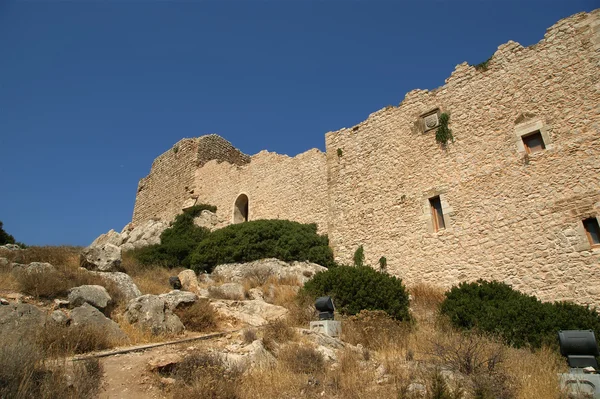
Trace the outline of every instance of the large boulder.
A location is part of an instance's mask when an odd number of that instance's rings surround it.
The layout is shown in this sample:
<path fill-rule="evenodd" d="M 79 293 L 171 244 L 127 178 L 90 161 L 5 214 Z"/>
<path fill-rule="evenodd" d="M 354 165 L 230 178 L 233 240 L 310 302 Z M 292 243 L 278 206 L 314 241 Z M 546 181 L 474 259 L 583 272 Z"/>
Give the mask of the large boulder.
<path fill-rule="evenodd" d="M 100 246 L 108 243 L 116 246 L 120 246 L 123 240 L 122 235 L 112 229 L 110 231 L 97 237 L 90 245 L 90 247 L 96 246 Z"/>
<path fill-rule="evenodd" d="M 0 306 L 0 339 L 7 337 L 17 338 L 28 336 L 35 333 L 45 324 L 46 318 L 46 313 L 33 305 L 21 303 L 12 303 L 12 304 Z"/>
<path fill-rule="evenodd" d="M 118 324 L 108 318 L 97 309 L 85 302 L 82 306 L 76 308 L 71 311 L 71 326 L 79 326 L 96 328 L 99 330 L 104 332 L 112 342 L 123 342 L 127 340 L 127 336 L 120 328 Z"/>
<path fill-rule="evenodd" d="M 92 272 L 93 274 L 98 276 L 107 281 L 112 281 L 116 287 L 122 294 L 126 301 L 133 299 L 142 295 L 142 293 L 134 282 L 132 278 L 128 274 L 120 272 Z"/>
<path fill-rule="evenodd" d="M 186 269 L 179 273 L 178 276 L 182 286 L 182 290 L 186 291 L 195 292 L 199 291 L 199 285 L 196 273 L 190 269 Z"/>
<path fill-rule="evenodd" d="M 123 271 L 121 267 L 121 250 L 118 246 L 108 243 L 97 246 L 89 246 L 83 250 L 80 256 L 80 265 L 89 270 L 107 272 L 112 272 Z"/>
<path fill-rule="evenodd" d="M 234 318 L 241 322 L 255 327 L 264 325 L 271 321 L 277 320 L 284 317 L 288 313 L 287 309 L 281 306 L 273 305 L 260 300 L 238 301 L 228 301 L 216 300 L 211 302 L 212 306 L 219 314 L 225 318 Z"/>
<path fill-rule="evenodd" d="M 256 279 L 262 284 L 271 276 L 280 279 L 297 279 L 299 284 L 303 284 L 311 278 L 315 274 L 321 271 L 326 271 L 328 268 L 309 262 L 286 262 L 272 258 L 245 263 L 241 263 L 225 264 L 216 266 L 212 273 L 213 276 L 218 276 L 230 281 L 239 282 L 245 279 Z"/>
<path fill-rule="evenodd" d="M 121 247 L 124 251 L 130 250 L 156 244 L 160 244 L 160 237 L 162 233 L 170 225 L 166 222 L 161 220 L 149 220 L 138 226 L 133 228 L 132 230 L 124 229 L 121 235 L 122 242 Z"/>
<path fill-rule="evenodd" d="M 91 305 L 104 313 L 112 302 L 112 300 L 106 289 L 102 286 L 98 285 L 84 285 L 76 287 L 70 289 L 68 295 L 68 299 L 72 307 L 78 307 L 86 303 Z"/>
<path fill-rule="evenodd" d="M 143 330 L 149 331 L 155 335 L 170 333 L 180 333 L 184 330 L 184 326 L 180 320 L 169 308 L 165 300 L 155 295 L 147 294 L 134 299 L 129 302 L 125 315 L 126 320 L 131 324 L 134 324 Z"/>
<path fill-rule="evenodd" d="M 165 302 L 167 307 L 172 311 L 176 310 L 174 309 L 190 306 L 195 303 L 198 299 L 197 295 L 191 292 L 176 290 L 174 290 L 166 294 L 160 294 L 159 297 L 161 299 Z"/>

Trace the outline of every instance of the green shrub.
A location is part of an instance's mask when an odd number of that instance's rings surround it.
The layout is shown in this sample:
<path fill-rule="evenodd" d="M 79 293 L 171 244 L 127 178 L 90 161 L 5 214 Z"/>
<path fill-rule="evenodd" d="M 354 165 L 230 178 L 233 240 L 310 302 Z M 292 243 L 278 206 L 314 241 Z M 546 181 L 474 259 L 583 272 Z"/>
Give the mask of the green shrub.
<path fill-rule="evenodd" d="M 355 315 L 364 309 L 369 310 L 383 310 L 396 320 L 410 320 L 408 307 L 409 303 L 408 294 L 401 279 L 375 270 L 370 267 L 359 267 L 339 266 L 317 274 L 305 284 L 301 292 L 306 293 L 314 297 L 323 296 L 329 296 L 333 297 L 337 310 L 344 314 Z"/>
<path fill-rule="evenodd" d="M 436 141 L 445 146 L 450 139 L 454 143 L 454 138 L 451 130 L 448 126 L 449 121 L 450 117 L 448 113 L 442 113 L 439 117 L 439 126 L 436 132 Z"/>
<path fill-rule="evenodd" d="M 161 234 L 161 244 L 153 245 L 134 250 L 133 255 L 142 265 L 158 265 L 169 268 L 180 266 L 189 267 L 190 263 L 189 256 L 200 241 L 206 237 L 210 233 L 208 229 L 194 225 L 194 218 L 200 215 L 203 210 L 216 211 L 216 207 L 205 204 L 200 204 L 187 209 L 181 214 L 176 217 L 172 225 Z"/>
<path fill-rule="evenodd" d="M 308 261 L 328 267 L 333 264 L 333 255 L 326 235 L 317 235 L 317 228 L 315 224 L 305 224 L 284 220 L 257 220 L 238 224 L 231 225 L 213 232 L 203 240 L 196 248 L 190 258 L 191 267 L 197 272 L 204 271 L 210 272 L 218 264 L 252 261 L 265 258 L 275 258 L 285 261 Z"/>
<path fill-rule="evenodd" d="M 0 220 L 0 245 L 9 244 L 15 244 L 15 240 L 13 236 L 5 232 L 3 228 L 3 224 Z"/>
<path fill-rule="evenodd" d="M 557 342 L 557 334 L 558 330 L 581 329 L 591 329 L 597 332 L 600 331 L 600 315 L 593 309 L 567 302 L 543 303 L 533 296 L 527 295 L 513 289 L 509 285 L 495 281 L 480 280 L 472 283 L 462 283 L 454 287 L 446 294 L 446 298 L 441 306 L 441 312 L 449 317 L 452 324 L 460 328 L 468 330 L 473 329 L 498 335 L 509 344 L 516 347 L 528 346 L 538 348 L 546 344 L 555 346 Z"/>

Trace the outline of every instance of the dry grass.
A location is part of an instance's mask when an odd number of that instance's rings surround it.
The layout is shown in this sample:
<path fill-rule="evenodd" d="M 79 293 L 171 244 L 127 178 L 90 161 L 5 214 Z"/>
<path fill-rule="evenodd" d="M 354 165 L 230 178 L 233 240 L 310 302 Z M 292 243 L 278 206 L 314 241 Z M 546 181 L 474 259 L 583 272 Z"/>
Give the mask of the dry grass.
<path fill-rule="evenodd" d="M 134 325 L 127 322 L 122 314 L 118 314 L 112 319 L 118 323 L 122 331 L 126 334 L 131 345 L 144 344 L 160 342 L 166 341 L 174 338 L 178 335 L 172 334 L 153 334 L 150 330 L 146 329 L 141 329 Z"/>
<path fill-rule="evenodd" d="M 152 294 L 157 295 L 170 292 L 172 288 L 169 283 L 169 277 L 178 275 L 184 268 L 179 268 L 169 269 L 159 266 L 145 266 L 139 263 L 130 252 L 124 252 L 122 256 L 122 262 L 121 264 L 127 274 L 131 276 L 137 286 L 143 294 Z"/>
<path fill-rule="evenodd" d="M 343 340 L 354 345 L 360 344 L 369 349 L 380 351 L 390 347 L 399 348 L 406 348 L 408 345 L 408 338 L 412 328 L 410 324 L 397 321 L 392 318 L 386 313 L 382 311 L 373 311 L 363 310 L 357 315 L 349 317 L 343 322 Z"/>
<path fill-rule="evenodd" d="M 292 372 L 296 373 L 313 374 L 322 373 L 325 368 L 325 363 L 322 355 L 312 347 L 296 343 L 292 343 L 281 348 L 278 354 L 278 359 L 282 365 Z"/>
<path fill-rule="evenodd" d="M 199 300 L 190 306 L 175 310 L 175 312 L 188 331 L 203 332 L 213 331 L 216 329 L 218 320 L 216 311 L 212 307 L 209 301 L 201 297 Z"/>
<path fill-rule="evenodd" d="M 54 357 L 71 355 L 112 348 L 118 344 L 118 342 L 113 342 L 107 335 L 104 329 L 92 325 L 60 326 L 49 322 L 48 324 L 36 333 L 36 344 L 46 355 Z"/>
<path fill-rule="evenodd" d="M 180 363 L 176 365 L 170 375 L 175 378 L 177 382 L 172 389 L 171 393 L 173 398 L 186 398 L 188 397 L 200 399 L 239 399 L 239 381 L 241 377 L 241 370 L 229 367 L 216 355 L 204 352 L 196 352 L 186 356 Z"/>
<path fill-rule="evenodd" d="M 97 359 L 83 362 L 72 363 L 62 362 L 47 362 L 46 353 L 32 340 L 21 340 L 16 342 L 5 339 L 0 342 L 0 398 L 40 398 L 44 399 L 57 398 L 91 398 L 96 397 L 100 387 L 101 379 L 103 373 L 101 365 Z"/>
<path fill-rule="evenodd" d="M 58 268 L 67 267 L 79 267 L 79 255 L 83 247 L 61 246 L 32 246 L 23 250 L 13 251 L 4 251 L 0 252 L 0 256 L 7 258 L 10 262 L 24 264 L 28 264 L 32 262 L 44 262 L 49 263 Z"/>
<path fill-rule="evenodd" d="M 279 346 L 280 345 L 296 339 L 297 337 L 294 329 L 289 326 L 284 320 L 275 320 L 266 325 L 262 330 L 262 341 L 266 349 L 272 352 L 276 352 Z"/>

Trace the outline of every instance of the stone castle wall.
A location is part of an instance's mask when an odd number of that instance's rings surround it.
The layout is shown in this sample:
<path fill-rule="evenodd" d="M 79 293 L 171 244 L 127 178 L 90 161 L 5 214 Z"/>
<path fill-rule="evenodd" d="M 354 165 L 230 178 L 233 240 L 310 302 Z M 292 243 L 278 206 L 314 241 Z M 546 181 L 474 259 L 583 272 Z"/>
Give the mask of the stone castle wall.
<path fill-rule="evenodd" d="M 249 197 L 249 220 L 275 218 L 317 223 L 321 232 L 328 233 L 337 260 L 349 263 L 356 248 L 363 244 L 367 262 L 375 266 L 382 255 L 387 258 L 389 272 L 404 278 L 407 283 L 429 282 L 446 286 L 482 278 L 502 280 L 546 300 L 565 299 L 600 305 L 600 250 L 590 248 L 581 219 L 600 216 L 600 10 L 567 17 L 549 29 L 541 43 L 525 48 L 512 41 L 499 47 L 485 71 L 461 63 L 442 87 L 432 91 L 415 90 L 408 93 L 400 105 L 378 111 L 357 126 L 326 134 L 326 154 L 314 149 L 292 158 L 264 151 L 249 158 L 216 135 L 179 141 L 177 154 L 171 149 L 155 160 L 150 175 L 140 181 L 133 220 L 134 224 L 156 216 L 170 221 L 190 199 L 216 205 L 223 225 L 233 222 L 234 203 L 241 193 Z M 435 140 L 435 129 L 426 131 L 422 116 L 434 111 L 448 113 L 455 141 L 442 148 Z M 429 198 L 440 195 L 446 228 L 434 233 Z M 547 148 L 527 156 L 521 137 L 539 130 Z"/>
<path fill-rule="evenodd" d="M 579 302 L 600 304 L 600 250 L 592 251 L 582 226 L 582 219 L 600 214 L 600 14 L 598 9 L 593 15 L 582 13 L 560 22 L 547 31 L 544 40 L 528 49 L 512 41 L 499 47 L 485 72 L 465 64 L 459 65 L 443 87 L 432 91 L 415 90 L 409 93 L 400 105 L 378 111 L 356 127 L 326 134 L 329 180 L 329 237 L 338 261 L 350 262 L 357 247 L 363 244 L 368 264 L 377 265 L 378 258 L 385 255 L 391 273 L 401 276 L 409 283 L 432 282 L 446 286 L 479 278 L 496 279 L 544 299 L 573 299 Z M 435 129 L 424 132 L 420 116 L 437 108 L 449 114 L 455 141 L 442 148 L 435 142 Z M 546 150 L 526 156 L 520 135 L 540 129 L 546 143 Z M 429 199 L 440 194 L 446 228 L 434 233 Z"/>
<path fill-rule="evenodd" d="M 218 163 L 213 160 L 196 171 L 196 186 L 200 188 L 198 202 L 210 203 L 217 206 L 217 216 L 227 224 L 233 222 L 234 204 L 239 195 L 244 194 L 248 197 L 249 211 L 248 220 L 265 219 L 286 219 L 306 223 L 317 223 L 320 232 L 325 233 L 327 225 L 327 170 L 325 153 L 314 149 L 293 157 L 263 151 L 253 156 L 249 164 L 241 167 L 227 163 Z"/>

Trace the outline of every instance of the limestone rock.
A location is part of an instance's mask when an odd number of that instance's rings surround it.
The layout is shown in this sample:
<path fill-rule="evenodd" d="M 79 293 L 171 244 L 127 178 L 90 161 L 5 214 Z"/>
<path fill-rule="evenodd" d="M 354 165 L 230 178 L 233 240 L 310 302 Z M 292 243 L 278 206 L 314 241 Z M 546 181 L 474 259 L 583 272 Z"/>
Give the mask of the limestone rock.
<path fill-rule="evenodd" d="M 212 273 L 213 276 L 218 276 L 234 282 L 239 282 L 245 279 L 257 279 L 262 285 L 271 276 L 278 278 L 296 278 L 300 284 L 303 284 L 318 272 L 328 270 L 324 267 L 310 262 L 286 262 L 273 258 L 269 258 L 241 264 L 236 263 L 220 265 L 216 266 Z"/>
<path fill-rule="evenodd" d="M 93 274 L 98 276 L 105 280 L 112 281 L 124 297 L 128 301 L 142 295 L 142 293 L 134 282 L 132 278 L 128 274 L 120 272 L 92 272 Z"/>
<path fill-rule="evenodd" d="M 160 244 L 160 236 L 165 229 L 169 227 L 168 223 L 161 220 L 149 220 L 129 231 L 124 230 L 121 235 L 122 241 L 121 247 L 124 251 L 139 248 L 150 245 Z"/>
<path fill-rule="evenodd" d="M 158 297 L 163 300 L 168 308 L 173 311 L 178 308 L 192 305 L 194 303 L 198 300 L 198 296 L 194 293 L 190 292 L 177 290 L 174 290 L 166 294 L 162 294 Z"/>
<path fill-rule="evenodd" d="M 194 218 L 194 224 L 197 226 L 206 228 L 212 230 L 220 223 L 216 214 L 208 210 L 203 210 L 200 215 Z"/>
<path fill-rule="evenodd" d="M 32 334 L 32 332 L 36 331 L 45 324 L 45 313 L 34 305 L 19 303 L 0 306 L 0 337 L 12 336 L 15 338 L 21 337 Z"/>
<path fill-rule="evenodd" d="M 71 320 L 72 318 L 71 326 L 92 326 L 106 333 L 110 340 L 120 342 L 126 341 L 127 337 L 125 334 L 116 323 L 108 318 L 103 314 L 99 310 L 87 303 L 85 303 L 81 306 L 76 308 L 71 311 Z"/>
<path fill-rule="evenodd" d="M 65 308 L 69 306 L 70 302 L 67 300 L 60 299 L 56 298 L 53 302 L 54 304 L 54 308 Z"/>
<path fill-rule="evenodd" d="M 244 299 L 245 295 L 243 285 L 236 283 L 226 283 L 219 286 L 212 286 L 208 289 L 210 297 L 220 299 L 240 300 Z"/>
<path fill-rule="evenodd" d="M 99 246 L 91 246 L 84 249 L 81 254 L 80 261 L 81 266 L 89 270 L 107 272 L 113 272 L 122 271 L 121 264 L 121 249 L 113 244 L 107 243 Z"/>
<path fill-rule="evenodd" d="M 180 333 L 184 330 L 184 326 L 176 315 L 168 307 L 165 300 L 155 295 L 146 294 L 134 299 L 129 302 L 124 316 L 129 323 L 138 325 L 141 329 L 150 331 L 152 334 L 157 335 L 164 333 Z"/>
<path fill-rule="evenodd" d="M 176 353 L 170 353 L 165 355 L 161 355 L 153 358 L 148 361 L 148 370 L 152 372 L 159 372 L 163 373 L 172 371 L 177 364 L 181 362 L 183 358 L 180 354 Z"/>
<path fill-rule="evenodd" d="M 84 286 L 75 287 L 70 289 L 68 295 L 68 299 L 72 307 L 77 307 L 87 303 L 100 310 L 101 311 L 105 311 L 112 301 L 112 300 L 106 289 L 102 286 L 96 285 L 82 285 Z"/>
<path fill-rule="evenodd" d="M 253 288 L 248 291 L 248 298 L 251 300 L 260 300 L 264 301 L 264 294 L 261 288 Z"/>
<path fill-rule="evenodd" d="M 0 305 L 9 305 L 10 303 L 9 301 L 4 298 L 1 298 L 0 296 Z"/>
<path fill-rule="evenodd" d="M 22 250 L 22 249 L 19 245 L 13 244 L 4 244 L 6 245 L 2 245 L 1 244 L 0 249 L 8 250 L 11 251 Z"/>
<path fill-rule="evenodd" d="M 97 237 L 90 245 L 91 247 L 96 246 L 100 246 L 108 243 L 119 247 L 122 243 L 122 239 L 121 234 L 112 229 L 110 231 Z"/>
<path fill-rule="evenodd" d="M 195 272 L 190 269 L 186 269 L 179 273 L 178 277 L 181 283 L 182 288 L 180 289 L 187 291 L 193 292 L 197 292 L 199 288 L 198 280 Z"/>
<path fill-rule="evenodd" d="M 59 325 L 63 325 L 64 326 L 68 325 L 71 319 L 70 318 L 66 313 L 60 310 L 56 310 L 51 313 L 50 317 L 52 321 Z"/>
<path fill-rule="evenodd" d="M 9 266 L 10 262 L 8 261 L 9 260 L 3 257 L 0 257 L 0 268 Z"/>
<path fill-rule="evenodd" d="M 276 320 L 285 316 L 289 310 L 280 306 L 269 304 L 260 300 L 238 301 L 232 301 L 216 300 L 211 302 L 215 310 L 222 316 L 234 318 L 242 322 L 256 327 L 266 324 L 270 321 Z"/>

